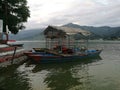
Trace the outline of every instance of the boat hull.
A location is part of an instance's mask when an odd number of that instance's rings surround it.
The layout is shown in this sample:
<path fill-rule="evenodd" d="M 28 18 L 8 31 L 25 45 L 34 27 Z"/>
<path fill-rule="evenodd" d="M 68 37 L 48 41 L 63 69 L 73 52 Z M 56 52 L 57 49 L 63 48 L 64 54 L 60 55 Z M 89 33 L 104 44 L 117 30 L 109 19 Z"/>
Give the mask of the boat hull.
<path fill-rule="evenodd" d="M 35 53 L 30 53 L 26 55 L 30 58 L 30 60 L 34 61 L 38 63 L 47 63 L 60 62 L 67 62 L 81 60 L 89 58 L 94 58 L 98 56 L 99 56 L 99 55 L 101 52 L 101 50 L 97 50 L 99 51 L 91 52 L 86 54 L 74 55 L 62 55 L 64 56 L 60 55 L 49 54 L 45 54 L 41 53 L 43 54 Z"/>

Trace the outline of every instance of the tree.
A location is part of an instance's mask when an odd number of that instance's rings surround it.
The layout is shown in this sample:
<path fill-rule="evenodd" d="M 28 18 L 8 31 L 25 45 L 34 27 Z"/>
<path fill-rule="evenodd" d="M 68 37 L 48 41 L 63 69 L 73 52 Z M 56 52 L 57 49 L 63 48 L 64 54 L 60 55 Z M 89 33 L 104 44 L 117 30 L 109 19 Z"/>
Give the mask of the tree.
<path fill-rule="evenodd" d="M 30 17 L 30 13 L 29 8 L 27 5 L 27 1 L 25 0 L 0 0 L 0 18 L 3 19 L 3 32 L 6 32 L 6 25 L 7 25 L 10 32 L 15 34 L 19 32 L 18 31 L 23 29 L 26 27 L 22 24 L 26 22 L 27 22 L 28 17 Z"/>

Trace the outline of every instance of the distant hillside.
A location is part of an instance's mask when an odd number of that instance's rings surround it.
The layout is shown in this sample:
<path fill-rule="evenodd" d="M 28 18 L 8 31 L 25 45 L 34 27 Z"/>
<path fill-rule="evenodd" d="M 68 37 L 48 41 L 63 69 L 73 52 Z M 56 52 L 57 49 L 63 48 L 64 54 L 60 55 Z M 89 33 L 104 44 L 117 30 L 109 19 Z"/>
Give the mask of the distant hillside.
<path fill-rule="evenodd" d="M 91 39 L 102 39 L 100 38 L 105 39 L 115 39 L 120 38 L 120 27 L 111 27 L 105 26 L 101 27 L 87 26 L 81 26 L 76 24 L 71 23 L 67 24 L 62 26 L 64 26 L 68 27 L 79 28 L 90 31 L 91 32 L 93 33 L 88 37 Z M 32 30 L 25 30 L 21 31 L 16 35 L 10 34 L 9 37 L 10 39 L 19 40 L 44 40 L 45 39 L 43 33 L 44 29 L 36 29 Z M 77 37 L 78 39 L 82 37 L 78 35 L 76 35 L 76 39 Z"/>
<path fill-rule="evenodd" d="M 45 29 L 36 29 L 32 30 L 25 30 L 21 31 L 17 34 L 16 35 L 12 34 L 9 35 L 10 40 L 11 39 L 18 40 L 40 40 L 44 39 L 43 30 Z"/>
<path fill-rule="evenodd" d="M 76 28 L 80 28 L 86 30 L 87 30 L 93 33 L 90 37 L 91 37 L 91 39 L 103 38 L 104 39 L 115 39 L 120 37 L 120 27 L 112 27 L 104 26 L 100 27 L 88 26 L 81 26 L 76 24 L 70 23 L 68 24 L 62 26 L 64 26 Z"/>

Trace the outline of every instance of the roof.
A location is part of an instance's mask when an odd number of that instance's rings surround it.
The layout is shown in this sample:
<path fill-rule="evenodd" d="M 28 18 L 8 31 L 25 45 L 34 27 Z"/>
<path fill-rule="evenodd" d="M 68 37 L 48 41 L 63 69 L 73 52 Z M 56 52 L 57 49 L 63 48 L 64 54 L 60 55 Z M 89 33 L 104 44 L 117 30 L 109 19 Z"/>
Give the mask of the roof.
<path fill-rule="evenodd" d="M 55 37 L 53 38 L 65 37 L 67 35 L 80 34 L 85 35 L 83 36 L 87 36 L 91 34 L 89 31 L 84 30 L 77 28 L 73 28 L 61 26 L 49 26 L 44 30 L 44 34 L 47 38 L 51 38 Z"/>

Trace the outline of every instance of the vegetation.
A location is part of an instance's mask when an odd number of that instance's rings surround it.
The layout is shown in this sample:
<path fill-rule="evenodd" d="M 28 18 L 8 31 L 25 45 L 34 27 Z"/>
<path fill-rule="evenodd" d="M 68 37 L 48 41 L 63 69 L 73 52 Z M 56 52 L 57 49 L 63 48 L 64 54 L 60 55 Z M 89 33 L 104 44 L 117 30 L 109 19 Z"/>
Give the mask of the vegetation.
<path fill-rule="evenodd" d="M 3 19 L 3 32 L 6 32 L 6 25 L 7 25 L 10 32 L 14 34 L 18 33 L 20 29 L 21 30 L 25 28 L 26 27 L 22 24 L 26 22 L 27 22 L 28 17 L 30 17 L 30 13 L 29 8 L 27 5 L 27 1 L 25 0 L 0 0 L 0 19 Z"/>
<path fill-rule="evenodd" d="M 76 24 L 70 23 L 62 26 L 77 28 L 80 28 L 84 30 L 90 31 L 92 34 L 88 37 L 91 39 L 98 39 L 111 40 L 115 40 L 120 39 L 120 27 L 116 27 L 104 26 L 99 27 L 89 26 L 81 26 Z M 82 38 L 80 36 L 76 35 L 76 38 L 79 38 L 77 39 Z"/>

